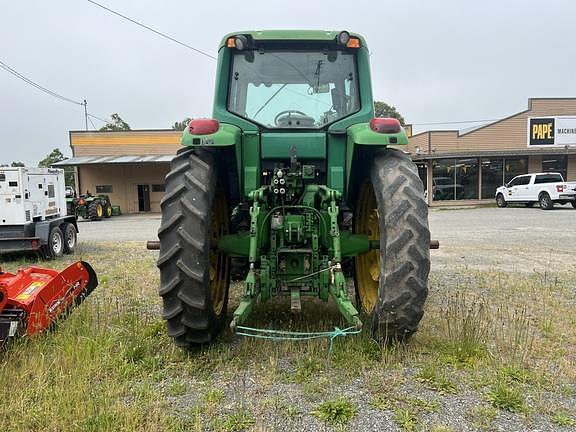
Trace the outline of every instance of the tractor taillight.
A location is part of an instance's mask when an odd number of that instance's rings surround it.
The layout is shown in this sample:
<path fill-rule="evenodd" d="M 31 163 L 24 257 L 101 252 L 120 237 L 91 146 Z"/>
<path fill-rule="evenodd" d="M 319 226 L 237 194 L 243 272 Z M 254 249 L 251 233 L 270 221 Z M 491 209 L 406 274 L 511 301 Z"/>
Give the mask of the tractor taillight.
<path fill-rule="evenodd" d="M 374 131 L 380 133 L 386 134 L 399 133 L 401 130 L 401 124 L 397 119 L 393 118 L 373 118 L 370 122 L 370 128 Z"/>
<path fill-rule="evenodd" d="M 203 135 L 215 133 L 219 130 L 219 121 L 214 119 L 194 119 L 189 122 L 188 127 L 190 133 L 194 135 Z"/>

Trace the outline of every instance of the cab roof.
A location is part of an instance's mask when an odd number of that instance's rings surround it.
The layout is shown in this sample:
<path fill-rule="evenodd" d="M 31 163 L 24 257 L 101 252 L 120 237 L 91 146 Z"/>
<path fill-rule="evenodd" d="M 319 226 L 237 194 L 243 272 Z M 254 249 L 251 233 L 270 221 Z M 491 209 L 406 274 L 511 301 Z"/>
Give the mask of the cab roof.
<path fill-rule="evenodd" d="M 329 31 L 323 30 L 253 30 L 249 31 L 239 31 L 230 33 L 224 36 L 219 46 L 219 49 L 225 46 L 228 38 L 239 35 L 248 35 L 257 41 L 326 41 L 331 41 L 335 39 L 342 30 L 333 30 Z M 362 36 L 356 33 L 349 32 L 350 36 L 359 39 L 362 47 L 366 47 L 366 41 Z"/>

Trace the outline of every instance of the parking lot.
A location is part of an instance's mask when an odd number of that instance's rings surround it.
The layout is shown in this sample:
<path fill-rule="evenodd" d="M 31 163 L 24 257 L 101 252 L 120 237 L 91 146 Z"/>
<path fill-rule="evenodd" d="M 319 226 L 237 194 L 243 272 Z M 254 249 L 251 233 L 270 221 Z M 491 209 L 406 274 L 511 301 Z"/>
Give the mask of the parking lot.
<path fill-rule="evenodd" d="M 509 207 L 504 209 L 494 208 L 478 208 L 462 209 L 436 208 L 430 210 L 429 219 L 432 238 L 440 241 L 440 249 L 432 252 L 433 265 L 438 269 L 448 266 L 459 265 L 483 268 L 496 268 L 502 270 L 529 271 L 549 269 L 565 266 L 566 261 L 570 263 L 576 253 L 576 240 L 572 230 L 576 220 L 576 210 L 569 206 L 562 206 L 550 211 L 543 211 L 538 208 Z M 142 241 L 156 239 L 161 215 L 155 214 L 146 214 L 126 215 L 96 222 L 79 221 L 80 241 Z"/>

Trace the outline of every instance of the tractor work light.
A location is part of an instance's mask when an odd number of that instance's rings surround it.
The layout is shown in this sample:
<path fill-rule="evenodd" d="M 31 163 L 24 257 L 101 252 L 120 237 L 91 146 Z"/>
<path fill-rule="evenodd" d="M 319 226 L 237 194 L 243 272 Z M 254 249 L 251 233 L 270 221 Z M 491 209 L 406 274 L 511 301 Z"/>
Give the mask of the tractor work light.
<path fill-rule="evenodd" d="M 338 35 L 337 39 L 339 44 L 343 45 L 347 45 L 350 39 L 350 35 L 349 32 L 345 31 L 341 31 Z"/>
<path fill-rule="evenodd" d="M 393 118 L 373 118 L 370 122 L 370 128 L 374 131 L 378 133 L 387 134 L 393 134 L 401 132 L 401 124 L 397 119 Z"/>
<path fill-rule="evenodd" d="M 189 122 L 188 129 L 191 135 L 200 135 L 213 134 L 219 130 L 219 121 L 214 119 L 194 119 Z"/>

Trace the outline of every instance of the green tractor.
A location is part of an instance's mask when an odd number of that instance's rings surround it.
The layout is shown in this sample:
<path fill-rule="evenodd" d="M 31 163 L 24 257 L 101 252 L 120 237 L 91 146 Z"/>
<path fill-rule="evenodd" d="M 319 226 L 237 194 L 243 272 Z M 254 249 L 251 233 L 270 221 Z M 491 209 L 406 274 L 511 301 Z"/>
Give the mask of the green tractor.
<path fill-rule="evenodd" d="M 423 314 L 430 264 L 430 237 L 423 186 L 414 163 L 405 152 L 389 147 L 407 145 L 407 135 L 396 119 L 374 117 L 368 46 L 361 35 L 334 31 L 271 30 L 233 33 L 224 37 L 219 48 L 213 119 L 192 119 L 182 136 L 182 145 L 166 177 L 159 240 L 160 293 L 168 332 L 178 346 L 189 348 L 213 342 L 226 323 L 232 259 L 244 261 L 243 296 L 229 323 L 232 332 L 245 327 L 255 303 L 285 295 L 293 312 L 300 312 L 303 297 L 332 299 L 349 327 L 360 329 L 364 319 L 374 336 L 402 342 L 416 331 Z M 357 302 L 351 298 L 346 282 L 346 268 L 354 280 Z"/>
<path fill-rule="evenodd" d="M 77 199 L 75 192 L 72 188 L 66 188 L 66 197 L 68 210 L 68 214 L 74 214 L 79 217 L 93 221 L 97 221 L 106 218 L 110 218 L 113 213 L 111 202 L 107 195 L 93 195 L 88 192 L 84 195 L 80 195 Z"/>

